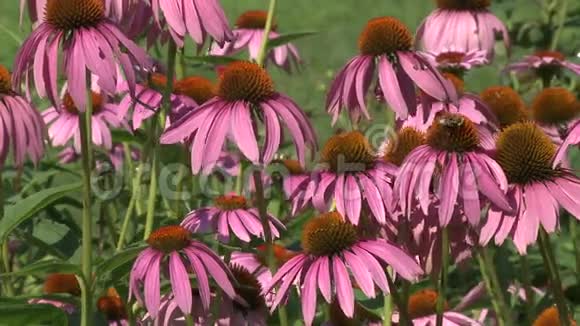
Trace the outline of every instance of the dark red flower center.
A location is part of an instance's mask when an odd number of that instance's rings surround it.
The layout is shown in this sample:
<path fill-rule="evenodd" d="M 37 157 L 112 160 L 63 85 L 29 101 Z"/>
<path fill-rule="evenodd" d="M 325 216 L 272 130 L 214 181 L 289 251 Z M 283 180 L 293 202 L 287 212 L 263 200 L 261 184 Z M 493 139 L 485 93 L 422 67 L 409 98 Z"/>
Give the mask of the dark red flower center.
<path fill-rule="evenodd" d="M 488 8 L 491 4 L 491 0 L 436 0 L 438 7 L 442 9 L 453 10 L 482 10 Z"/>
<path fill-rule="evenodd" d="M 375 161 L 375 156 L 374 151 L 365 136 L 360 131 L 353 131 L 332 136 L 326 143 L 321 152 L 321 162 L 327 164 L 333 172 L 338 173 L 363 171 L 372 166 Z"/>
<path fill-rule="evenodd" d="M 483 102 L 487 104 L 498 120 L 502 129 L 515 123 L 524 121 L 528 119 L 528 114 L 526 110 L 526 106 L 523 100 L 517 92 L 508 86 L 493 86 L 484 90 L 480 95 Z"/>
<path fill-rule="evenodd" d="M 55 273 L 47 276 L 47 277 L 44 283 L 44 293 L 49 295 L 52 294 L 59 294 L 66 293 L 77 296 L 81 294 L 81 290 L 77 279 L 74 274 L 69 274 Z"/>
<path fill-rule="evenodd" d="M 277 244 L 273 244 L 273 253 L 278 265 L 282 265 L 298 254 L 296 252 L 289 250 L 285 247 Z M 266 248 L 265 244 L 257 246 L 258 258 L 263 265 L 267 265 Z"/>
<path fill-rule="evenodd" d="M 348 222 L 337 212 L 329 212 L 313 218 L 306 223 L 303 229 L 302 238 L 302 248 L 309 254 L 316 256 L 331 256 L 339 253 L 355 244 L 359 239 L 356 228 Z"/>
<path fill-rule="evenodd" d="M 406 127 L 398 131 L 395 138 L 389 141 L 384 157 L 384 160 L 398 166 L 400 166 L 409 153 L 418 147 L 425 144 L 425 133 L 410 127 Z"/>
<path fill-rule="evenodd" d="M 153 73 L 148 76 L 148 78 L 146 82 L 146 86 L 159 92 L 164 92 L 167 86 L 167 78 L 165 75 L 157 73 Z"/>
<path fill-rule="evenodd" d="M 541 181 L 551 180 L 560 173 L 558 170 L 552 168 L 552 161 L 556 152 L 556 147 L 548 136 L 533 122 L 522 122 L 513 124 L 502 131 L 497 140 L 497 145 L 496 160 L 504 171 L 509 182 L 517 184 L 526 184 Z"/>
<path fill-rule="evenodd" d="M 236 21 L 235 25 L 239 28 L 246 29 L 264 29 L 266 24 L 268 13 L 267 11 L 259 10 L 250 10 L 252 11 L 247 11 L 240 15 Z M 272 23 L 272 31 L 276 30 L 277 26 L 276 22 L 274 20 Z"/>
<path fill-rule="evenodd" d="M 113 293 L 100 297 L 97 302 L 97 306 L 100 312 L 104 314 L 107 320 L 112 322 L 119 321 L 127 319 L 127 314 L 124 303 L 114 289 L 111 289 L 114 291 L 107 291 Z"/>
<path fill-rule="evenodd" d="M 243 209 L 247 208 L 247 201 L 244 196 L 232 195 L 223 195 L 225 196 L 220 196 L 214 199 L 215 206 L 223 210 L 230 210 Z"/>
<path fill-rule="evenodd" d="M 229 101 L 247 101 L 253 103 L 259 103 L 273 96 L 275 92 L 273 81 L 268 74 L 265 69 L 254 63 L 246 61 L 238 61 L 231 63 L 225 67 L 221 74 L 218 86 L 218 95 L 222 98 Z"/>
<path fill-rule="evenodd" d="M 62 100 L 63 106 L 66 111 L 72 114 L 79 114 L 79 111 L 73 99 L 68 92 L 64 96 Z M 101 94 L 92 91 L 92 115 L 99 113 L 102 109 L 103 103 L 103 98 Z"/>
<path fill-rule="evenodd" d="M 359 37 L 359 50 L 361 54 L 366 55 L 378 56 L 385 54 L 391 54 L 400 51 L 407 51 L 411 49 L 413 42 L 413 36 L 408 27 L 399 20 L 393 17 L 380 17 L 369 20 Z"/>
<path fill-rule="evenodd" d="M 553 306 L 546 309 L 541 313 L 533 323 L 532 326 L 560 326 L 561 322 L 559 312 L 557 308 Z M 570 317 L 570 326 L 577 326 L 576 322 Z"/>
<path fill-rule="evenodd" d="M 436 62 L 441 65 L 457 65 L 463 62 L 463 60 L 465 57 L 465 53 L 459 52 L 445 52 L 447 53 L 442 53 L 437 56 L 436 58 Z"/>
<path fill-rule="evenodd" d="M 442 74 L 445 78 L 451 82 L 456 90 L 458 95 L 461 96 L 464 94 L 465 90 L 465 82 L 459 77 L 455 74 L 450 72 L 443 72 Z"/>
<path fill-rule="evenodd" d="M 245 268 L 237 264 L 230 264 L 230 269 L 235 280 L 237 281 L 236 292 L 248 305 L 248 307 L 244 307 L 245 309 L 254 310 L 265 306 L 265 300 L 261 293 L 261 287 L 256 277 Z"/>
<path fill-rule="evenodd" d="M 577 100 L 575 95 L 566 88 L 558 87 L 544 89 L 537 95 L 531 105 L 531 109 L 535 120 L 541 123 L 556 125 L 566 123 L 577 117 L 580 112 L 580 102 Z"/>
<path fill-rule="evenodd" d="M 45 9 L 45 21 L 49 24 L 58 29 L 67 31 L 85 27 L 91 27 L 96 25 L 105 19 L 105 6 L 103 0 L 48 0 Z"/>
<path fill-rule="evenodd" d="M 477 129 L 472 121 L 460 114 L 450 114 L 446 113 L 437 117 L 432 125 L 428 130 L 426 138 L 427 144 L 433 148 L 443 151 L 454 152 L 466 152 L 475 150 L 480 145 L 480 140 Z"/>
<path fill-rule="evenodd" d="M 12 92 L 11 81 L 11 75 L 8 69 L 6 68 L 2 65 L 0 65 L 0 94 L 7 94 Z"/>
<path fill-rule="evenodd" d="M 210 99 L 216 96 L 216 90 L 214 84 L 209 80 L 203 77 L 197 76 L 190 76 L 177 81 L 174 86 L 174 93 L 177 94 L 186 96 L 194 100 L 198 104 L 200 105 L 206 102 Z"/>
<path fill-rule="evenodd" d="M 152 233 L 147 240 L 147 242 L 152 248 L 156 249 L 165 253 L 169 253 L 174 251 L 178 251 L 188 246 L 190 242 L 191 238 L 190 232 L 184 228 L 176 225 L 172 225 L 159 228 Z"/>
<path fill-rule="evenodd" d="M 413 319 L 427 316 L 436 314 L 436 306 L 438 297 L 438 293 L 436 291 L 427 289 L 416 292 L 409 297 L 408 304 L 408 310 L 409 316 Z M 444 310 L 448 310 L 448 305 L 445 301 Z"/>
<path fill-rule="evenodd" d="M 535 56 L 542 58 L 551 58 L 563 61 L 565 60 L 565 56 L 561 53 L 557 51 L 547 50 L 539 50 L 535 52 L 534 55 Z"/>

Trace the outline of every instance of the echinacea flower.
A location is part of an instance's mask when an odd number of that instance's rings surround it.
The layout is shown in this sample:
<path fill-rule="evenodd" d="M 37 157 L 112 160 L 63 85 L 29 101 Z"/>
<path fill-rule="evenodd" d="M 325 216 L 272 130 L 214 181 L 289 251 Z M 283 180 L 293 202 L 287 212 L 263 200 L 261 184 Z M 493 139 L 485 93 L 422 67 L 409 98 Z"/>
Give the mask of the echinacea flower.
<path fill-rule="evenodd" d="M 100 312 L 104 315 L 107 321 L 109 326 L 128 326 L 129 324 L 127 317 L 128 317 L 125 305 L 121 298 L 117 292 L 114 288 L 110 288 L 105 295 L 100 297 L 97 301 L 97 307 Z"/>
<path fill-rule="evenodd" d="M 217 323 L 221 325 L 258 326 L 267 326 L 268 311 L 265 298 L 262 292 L 262 285 L 257 279 L 255 275 L 242 266 L 234 264 L 230 264 L 230 270 L 231 270 L 237 285 L 235 289 L 238 296 L 235 300 L 224 299 L 220 311 L 219 322 Z"/>
<path fill-rule="evenodd" d="M 564 54 L 556 51 L 542 50 L 540 51 L 536 51 L 534 54 L 524 57 L 521 61 L 510 64 L 505 68 L 505 72 L 513 72 L 517 74 L 529 73 L 530 72 L 534 74 L 544 82 L 547 87 L 554 77 L 560 77 L 564 69 L 570 71 L 576 75 L 580 75 L 580 65 L 567 60 Z"/>
<path fill-rule="evenodd" d="M 396 167 L 378 157 L 364 135 L 357 131 L 353 131 L 332 136 L 327 142 L 321 152 L 321 158 L 322 168 L 312 172 L 309 183 L 302 193 L 296 191 L 291 200 L 299 200 L 305 204 L 312 203 L 319 212 L 327 211 L 332 201 L 336 204 L 337 211 L 354 225 L 358 225 L 363 208 L 370 210 L 370 216 L 380 224 L 384 224 L 389 214 L 392 210 L 392 183 L 397 171 Z"/>
<path fill-rule="evenodd" d="M 219 44 L 235 39 L 229 27 L 227 19 L 223 10 L 218 0 L 151 0 L 154 19 L 161 28 L 167 27 L 174 41 L 179 48 L 183 47 L 185 35 L 188 35 L 197 45 L 203 45 L 209 35 Z"/>
<path fill-rule="evenodd" d="M 152 73 L 144 84 L 136 84 L 134 96 L 127 93 L 119 105 L 118 116 L 125 117 L 131 108 L 132 110 L 132 126 L 134 130 L 138 129 L 144 121 L 154 116 L 159 110 L 163 103 L 163 94 L 167 85 L 167 77 L 158 73 Z M 174 121 L 177 121 L 188 112 L 195 109 L 215 96 L 215 88 L 212 82 L 205 78 L 197 76 L 191 76 L 178 80 L 174 81 L 170 104 L 171 108 L 167 119 L 166 128 Z"/>
<path fill-rule="evenodd" d="M 359 55 L 351 59 L 335 78 L 327 96 L 326 109 L 332 116 L 335 124 L 344 106 L 347 109 L 351 120 L 356 123 L 363 116 L 370 119 L 366 103 L 366 95 L 376 72 L 378 72 L 378 85 L 386 101 L 396 113 L 399 119 L 405 119 L 409 113 L 414 114 L 417 105 L 416 92 L 415 86 L 430 96 L 441 101 L 456 101 L 456 95 L 452 87 L 440 74 L 427 56 L 412 49 L 413 37 L 408 28 L 398 19 L 391 17 L 380 17 L 369 20 L 359 38 Z"/>
<path fill-rule="evenodd" d="M 533 120 L 539 124 L 547 135 L 549 135 L 557 145 L 562 144 L 568 133 L 570 127 L 574 126 L 579 119 L 580 115 L 580 101 L 578 101 L 574 93 L 563 87 L 552 87 L 550 88 L 545 88 L 535 97 L 530 106 Z"/>
<path fill-rule="evenodd" d="M 570 126 L 568 134 L 564 141 L 558 150 L 555 157 L 554 161 L 559 162 L 564 161 L 569 148 L 572 145 L 576 145 L 580 144 L 580 121 L 578 121 L 572 126 Z"/>
<path fill-rule="evenodd" d="M 489 210 L 487 222 L 481 231 L 480 244 L 485 245 L 494 237 L 496 245 L 502 244 L 508 236 L 512 239 L 520 254 L 525 254 L 528 245 L 533 244 L 536 240 L 541 225 L 547 233 L 555 232 L 558 226 L 559 207 L 561 206 L 579 219 L 580 215 L 580 203 L 577 199 L 580 193 L 580 180 L 573 172 L 560 167 L 559 162 L 554 160 L 557 148 L 546 134 L 533 122 L 515 123 L 502 131 L 497 140 L 497 151 L 495 158 L 505 173 L 509 185 L 507 196 L 514 210 L 510 212 L 502 212 L 493 207 Z"/>
<path fill-rule="evenodd" d="M 247 48 L 249 52 L 249 56 L 251 60 L 257 60 L 264 36 L 264 30 L 267 18 L 267 11 L 253 10 L 245 12 L 239 16 L 235 24 L 236 28 L 233 30 L 234 38 L 233 42 L 227 42 L 222 46 L 214 45 L 209 54 L 221 56 L 228 55 L 233 55 Z M 298 65 L 301 61 L 297 48 L 291 43 L 287 43 L 275 47 L 268 52 L 268 59 L 286 71 L 290 71 L 293 65 Z M 277 30 L 277 24 L 273 22 L 271 31 L 268 36 L 268 40 L 273 40 L 279 37 Z"/>
<path fill-rule="evenodd" d="M 79 154 L 81 150 L 81 132 L 79 124 L 79 114 L 81 114 L 69 92 L 64 95 L 60 108 L 52 107 L 42 112 L 43 119 L 49 127 L 48 132 L 50 140 L 53 146 L 65 146 L 69 140 L 73 139 L 74 143 L 74 149 Z M 108 97 L 95 92 L 92 92 L 92 143 L 110 150 L 112 147 L 112 137 L 110 127 L 116 128 L 121 127 L 129 128 L 125 121 L 118 118 L 117 113 L 117 106 L 109 101 Z"/>
<path fill-rule="evenodd" d="M 191 145 L 191 159 L 192 171 L 195 175 L 202 170 L 207 174 L 215 166 L 227 138 L 234 142 L 246 158 L 255 164 L 267 164 L 272 161 L 281 143 L 282 131 L 282 122 L 287 126 L 296 148 L 297 156 L 301 164 L 305 165 L 305 151 L 308 144 L 314 152 L 317 146 L 314 131 L 305 113 L 288 97 L 275 91 L 273 82 L 267 72 L 257 64 L 244 61 L 230 63 L 222 72 L 217 89 L 217 96 L 187 114 L 168 128 L 161 137 L 161 144 L 173 144 L 189 138 Z M 257 126 L 261 120 L 265 125 L 264 146 L 260 149 L 257 137 L 259 133 Z"/>
<path fill-rule="evenodd" d="M 417 115 L 414 119 L 417 123 L 421 124 L 420 117 L 427 116 L 424 126 L 418 129 L 426 130 L 441 113 L 447 112 L 455 114 L 461 114 L 477 125 L 482 147 L 486 149 L 492 149 L 494 145 L 493 133 L 497 132 L 498 126 L 498 122 L 496 116 L 484 102 L 476 95 L 465 91 L 465 84 L 463 80 L 451 73 L 443 73 L 443 76 L 453 84 L 458 95 L 458 99 L 456 103 L 448 103 L 426 98 L 417 106 Z"/>
<path fill-rule="evenodd" d="M 0 65 L 0 169 L 2 169 L 10 153 L 15 166 L 20 170 L 23 166 L 27 155 L 35 164 L 41 159 L 44 154 L 44 130 L 45 126 L 41 117 L 31 103 L 12 89 L 10 73 L 4 66 Z"/>
<path fill-rule="evenodd" d="M 496 34 L 501 33 L 505 45 L 509 50 L 510 40 L 507 28 L 502 21 L 487 9 L 491 4 L 491 0 L 436 0 L 438 8 L 434 11 L 422 22 L 417 31 L 416 40 L 426 52 L 438 53 L 450 48 L 463 53 L 468 53 L 472 51 L 485 51 L 487 58 L 491 60 L 493 58 L 496 39 Z"/>
<path fill-rule="evenodd" d="M 175 297 L 177 305 L 183 313 L 188 314 L 192 311 L 192 290 L 189 272 L 193 272 L 196 277 L 202 305 L 204 311 L 208 311 L 210 304 L 210 288 L 208 274 L 215 279 L 217 285 L 229 298 L 234 298 L 236 294 L 231 281 L 231 275 L 227 267 L 217 255 L 202 243 L 191 239 L 189 231 L 179 226 L 166 226 L 158 229 L 151 234 L 147 241 L 149 247 L 139 254 L 131 270 L 129 286 L 129 302 L 134 295 L 140 303 L 144 305 L 154 320 L 157 316 L 161 305 L 160 276 L 168 274 L 170 279 L 171 287 L 171 292 Z M 168 266 L 168 270 L 161 272 L 162 267 Z"/>
<path fill-rule="evenodd" d="M 558 309 L 554 306 L 544 309 L 533 322 L 532 326 L 558 326 L 562 325 L 560 315 Z M 577 325 L 572 316 L 569 316 L 570 321 L 569 322 L 570 326 L 575 326 Z"/>
<path fill-rule="evenodd" d="M 43 292 L 45 295 L 62 294 L 67 294 L 78 297 L 82 293 L 77 279 L 74 274 L 55 273 L 53 274 L 49 274 L 46 278 L 43 287 Z M 59 300 L 53 299 L 38 298 L 27 301 L 31 304 L 47 304 L 52 305 L 64 311 L 69 314 L 73 314 L 77 308 L 74 304 Z"/>
<path fill-rule="evenodd" d="M 453 45 L 449 48 L 438 51 L 440 52 L 426 53 L 432 60 L 437 68 L 442 71 L 452 73 L 458 76 L 463 76 L 465 72 L 477 67 L 485 65 L 489 62 L 486 56 L 487 52 L 480 50 L 473 50 L 466 52 L 456 50 Z"/>
<path fill-rule="evenodd" d="M 181 224 L 181 226 L 194 233 L 217 233 L 219 240 L 226 243 L 230 241 L 230 235 L 233 234 L 238 239 L 244 242 L 250 242 L 252 236 L 257 237 L 264 238 L 264 230 L 257 208 L 250 208 L 245 197 L 234 195 L 225 195 L 217 197 L 214 201 L 214 206 L 197 209 L 187 214 Z M 273 216 L 268 214 L 268 221 L 272 236 L 277 239 L 280 235 L 279 230 L 285 230 L 284 226 L 278 219 Z"/>
<path fill-rule="evenodd" d="M 428 214 L 428 209 L 432 202 L 431 193 L 433 183 L 435 196 L 439 203 L 439 224 L 444 227 L 449 223 L 456 208 L 461 208 L 472 225 L 479 224 L 482 205 L 482 197 L 487 199 L 495 206 L 508 212 L 512 209 L 505 196 L 507 188 L 507 180 L 499 165 L 485 153 L 481 145 L 480 137 L 474 123 L 463 115 L 446 113 L 437 117 L 427 133 L 426 144 L 418 147 L 407 156 L 400 169 L 394 185 L 394 192 L 403 213 L 408 215 L 418 202 L 424 214 Z"/>
<path fill-rule="evenodd" d="M 417 326 L 435 326 L 437 317 L 436 312 L 436 305 L 439 294 L 435 291 L 430 289 L 426 289 L 415 292 L 409 296 L 409 297 L 407 306 L 412 325 Z M 444 307 L 442 326 L 482 326 L 481 323 L 459 312 L 450 309 L 446 301 Z M 393 315 L 393 322 L 399 322 L 399 314 L 398 312 Z"/>
<path fill-rule="evenodd" d="M 503 129 L 515 123 L 522 122 L 529 119 L 529 115 L 526 108 L 526 104 L 521 97 L 515 90 L 508 86 L 491 86 L 482 91 L 480 94 L 481 101 L 483 101 L 496 117 L 499 124 L 500 129 Z"/>
<path fill-rule="evenodd" d="M 144 314 L 140 325 L 171 326 L 187 326 L 184 313 L 180 308 L 177 300 L 174 294 L 163 295 L 160 301 L 160 305 L 157 317 L 154 317 L 149 313 Z M 194 326 L 204 326 L 211 325 L 210 321 L 213 317 L 210 312 L 206 311 L 202 306 L 202 304 L 199 290 L 194 288 L 192 292 L 191 310 L 186 314 L 192 319 Z M 216 299 L 215 293 L 210 293 L 211 299 Z"/>
<path fill-rule="evenodd" d="M 275 300 L 271 308 L 272 311 L 287 297 L 293 284 L 297 285 L 300 290 L 303 317 L 306 325 L 312 325 L 316 311 L 318 290 L 327 303 L 337 300 L 341 309 L 347 317 L 353 318 L 355 306 L 353 284 L 353 278 L 355 283 L 367 297 L 373 298 L 377 295 L 375 285 L 384 293 L 390 292 L 386 272 L 386 267 L 391 266 L 396 274 L 406 280 L 414 280 L 423 272 L 413 259 L 396 245 L 382 239 L 366 239 L 360 238 L 356 228 L 336 212 L 323 214 L 308 221 L 303 230 L 302 237 L 302 245 L 304 252 L 297 255 L 282 266 L 274 276 L 269 286 L 263 292 L 268 293 L 279 286 L 277 290 Z"/>
<path fill-rule="evenodd" d="M 30 35 L 19 50 L 15 60 L 13 79 L 13 85 L 20 87 L 23 80 L 28 94 L 33 81 L 38 95 L 42 97 L 47 96 L 54 106 L 60 107 L 60 100 L 57 88 L 59 71 L 63 69 L 68 85 L 68 90 L 75 105 L 81 112 L 85 111 L 87 92 L 87 77 L 92 74 L 98 77 L 98 84 L 102 91 L 111 94 L 116 94 L 117 81 L 124 77 L 132 91 L 135 83 L 134 66 L 148 68 L 152 64 L 146 53 L 128 38 L 111 22 L 105 17 L 105 3 L 101 0 L 47 0 L 44 20 Z M 64 67 L 59 66 L 59 52 L 62 52 Z"/>

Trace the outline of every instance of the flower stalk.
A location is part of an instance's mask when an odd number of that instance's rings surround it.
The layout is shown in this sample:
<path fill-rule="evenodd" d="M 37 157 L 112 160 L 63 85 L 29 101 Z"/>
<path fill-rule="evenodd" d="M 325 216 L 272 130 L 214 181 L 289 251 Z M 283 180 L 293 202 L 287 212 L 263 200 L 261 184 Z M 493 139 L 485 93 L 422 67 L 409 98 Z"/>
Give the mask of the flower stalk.
<path fill-rule="evenodd" d="M 492 304 L 498 317 L 498 325 L 500 326 L 513 325 L 512 317 L 509 311 L 509 307 L 502 290 L 496 271 L 492 262 L 492 258 L 489 251 L 486 247 L 482 247 L 477 252 L 477 259 L 479 263 L 481 274 L 488 292 L 491 298 Z"/>
<path fill-rule="evenodd" d="M 570 322 L 568 310 L 564 293 L 562 289 L 562 284 L 557 264 L 554 255 L 553 249 L 550 242 L 549 236 L 545 230 L 541 227 L 540 231 L 539 242 L 538 241 L 544 263 L 547 267 L 550 279 L 550 283 L 560 318 L 561 326 L 570 326 Z"/>
<path fill-rule="evenodd" d="M 81 137 L 81 150 L 83 187 L 82 230 L 82 253 L 81 264 L 83 276 L 86 284 L 81 294 L 81 302 L 82 306 L 81 313 L 81 326 L 87 326 L 92 325 L 92 295 L 91 291 L 92 287 L 92 224 L 91 207 L 92 203 L 91 192 L 92 149 L 91 137 L 92 133 L 91 129 L 92 115 L 92 99 L 91 78 L 89 73 L 87 79 L 87 100 L 84 114 L 79 114 L 79 122 Z"/>
<path fill-rule="evenodd" d="M 151 133 L 152 139 L 149 146 L 153 146 L 151 175 L 146 216 L 146 221 L 144 235 L 144 241 L 148 238 L 152 231 L 156 204 L 158 183 L 158 176 L 160 161 L 160 146 L 157 133 L 163 131 L 165 127 L 166 118 L 169 114 L 171 109 L 171 95 L 173 91 L 176 64 L 177 50 L 177 46 L 175 42 L 171 40 L 168 46 L 167 80 L 167 83 L 163 95 L 163 105 L 158 115 L 159 117 L 159 129 L 157 129 L 157 124 L 153 120 L 153 132 Z"/>
<path fill-rule="evenodd" d="M 446 297 L 446 291 L 448 274 L 449 256 L 449 239 L 448 232 L 447 228 L 443 228 L 441 232 L 442 232 L 441 250 L 441 268 L 439 277 L 439 281 L 437 285 L 437 293 L 438 293 L 436 305 L 436 326 L 443 326 L 443 316 L 445 307 Z"/>

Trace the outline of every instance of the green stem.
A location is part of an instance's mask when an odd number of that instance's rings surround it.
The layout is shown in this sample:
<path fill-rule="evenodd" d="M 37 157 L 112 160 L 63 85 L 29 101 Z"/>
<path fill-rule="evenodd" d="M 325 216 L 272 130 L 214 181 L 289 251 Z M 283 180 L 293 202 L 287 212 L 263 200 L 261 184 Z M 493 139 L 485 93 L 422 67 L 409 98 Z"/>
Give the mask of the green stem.
<path fill-rule="evenodd" d="M 267 212 L 267 204 L 265 200 L 264 193 L 264 188 L 262 180 L 262 174 L 260 170 L 255 170 L 253 176 L 255 187 L 256 203 L 258 208 L 259 214 L 264 232 L 264 238 L 266 246 L 266 253 L 267 263 L 268 267 L 273 274 L 276 270 L 277 266 L 274 257 L 270 225 L 269 224 Z M 285 312 L 285 308 L 282 308 L 283 312 L 279 313 L 279 319 L 280 325 L 288 325 L 287 313 Z"/>
<path fill-rule="evenodd" d="M 532 324 L 534 320 L 534 315 L 535 298 L 534 293 L 531 286 L 530 272 L 529 263 L 526 255 L 521 255 L 520 260 L 522 271 L 522 281 L 524 289 L 526 296 L 525 304 L 526 308 L 526 317 L 528 324 Z"/>
<path fill-rule="evenodd" d="M 390 326 L 392 325 L 392 321 L 393 305 L 392 295 L 388 294 L 384 294 L 383 319 L 383 326 Z"/>
<path fill-rule="evenodd" d="M 403 301 L 399 295 L 396 289 L 397 289 L 395 284 L 392 278 L 389 270 L 385 273 L 389 287 L 390 292 L 390 296 L 392 300 L 397 307 L 399 312 L 399 325 L 408 325 L 410 318 L 408 312 L 408 303 Z M 389 317 L 388 316 L 384 316 L 385 320 Z"/>
<path fill-rule="evenodd" d="M 570 217 L 569 221 L 570 225 L 569 224 L 570 230 L 570 234 L 572 238 L 573 243 L 573 247 L 575 256 L 576 270 L 575 272 L 577 280 L 577 283 L 580 284 L 580 240 L 578 235 L 577 226 L 577 221 L 574 217 Z"/>
<path fill-rule="evenodd" d="M 437 298 L 436 307 L 436 326 L 443 326 L 443 315 L 445 307 L 446 297 L 446 292 L 448 272 L 449 256 L 449 241 L 448 232 L 447 228 L 443 228 L 442 232 L 441 251 L 441 267 L 437 289 L 438 294 Z"/>
<path fill-rule="evenodd" d="M 158 130 L 154 121 L 152 136 L 153 137 L 150 143 L 153 147 L 153 155 L 147 208 L 144 235 L 144 240 L 147 240 L 152 231 L 154 220 L 157 195 L 158 181 L 158 172 L 160 164 L 160 147 L 157 136 Z M 169 114 L 171 109 L 171 97 L 173 89 L 177 51 L 177 47 L 174 41 L 170 41 L 168 47 L 167 81 L 167 83 L 163 95 L 163 107 L 159 114 L 159 132 L 163 131 L 165 126 L 166 118 Z"/>
<path fill-rule="evenodd" d="M 0 260 L 2 261 L 2 265 L 0 265 L 0 272 L 9 273 L 10 271 L 10 254 L 8 248 L 8 244 L 9 240 L 7 236 L 6 239 L 3 243 L 0 243 Z M 4 181 L 2 177 L 2 171 L 0 168 L 0 219 L 4 217 Z M 3 283 L 3 287 L 4 295 L 8 297 L 13 296 L 14 293 L 12 287 L 12 283 L 10 278 L 6 278 Z"/>
<path fill-rule="evenodd" d="M 566 21 L 568 8 L 568 0 L 562 0 L 560 15 L 558 25 L 553 37 L 551 45 L 551 50 L 555 50 L 557 48 L 560 36 L 564 27 Z"/>
<path fill-rule="evenodd" d="M 258 56 L 257 61 L 258 65 L 264 65 L 267 52 L 267 47 L 269 39 L 269 33 L 271 32 L 273 23 L 273 19 L 276 8 L 276 0 L 270 0 L 267 18 L 266 23 L 264 29 L 264 35 Z"/>
<path fill-rule="evenodd" d="M 92 300 L 91 296 L 92 282 L 92 233 L 91 200 L 91 181 L 92 159 L 92 140 L 91 133 L 92 111 L 92 94 L 90 77 L 87 78 L 87 101 L 84 114 L 79 114 L 79 122 L 81 137 L 81 151 L 83 174 L 83 198 L 82 221 L 82 254 L 81 263 L 83 276 L 87 284 L 81 294 L 81 301 L 82 305 L 81 314 L 81 326 L 87 326 L 92 325 Z"/>
<path fill-rule="evenodd" d="M 194 324 L 191 314 L 185 314 L 185 321 L 187 326 L 194 326 Z"/>
<path fill-rule="evenodd" d="M 543 253 L 544 264 L 548 266 L 548 271 L 550 275 L 550 283 L 556 303 L 560 318 L 561 324 L 563 326 L 570 326 L 570 322 L 568 310 L 564 293 L 562 289 L 562 284 L 557 264 L 554 255 L 553 249 L 550 242 L 549 236 L 543 228 L 540 228 L 539 245 L 540 249 Z"/>
<path fill-rule="evenodd" d="M 480 269 L 487 291 L 491 298 L 492 304 L 497 315 L 498 319 L 498 325 L 502 326 L 509 325 L 514 325 L 509 311 L 507 302 L 504 295 L 496 272 L 492 262 L 492 258 L 487 248 L 483 247 L 478 250 L 477 257 L 480 267 Z"/>

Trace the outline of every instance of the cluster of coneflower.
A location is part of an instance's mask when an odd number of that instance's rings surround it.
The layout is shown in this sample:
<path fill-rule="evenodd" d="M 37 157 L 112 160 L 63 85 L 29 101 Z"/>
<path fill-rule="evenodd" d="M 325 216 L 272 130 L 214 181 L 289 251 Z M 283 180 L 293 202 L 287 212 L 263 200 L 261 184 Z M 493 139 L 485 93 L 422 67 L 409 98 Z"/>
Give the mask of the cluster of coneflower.
<path fill-rule="evenodd" d="M 28 9 L 34 28 L 16 56 L 12 73 L 0 65 L 0 165 L 10 158 L 21 171 L 27 155 L 35 164 L 42 160 L 46 143 L 65 148 L 59 156 L 63 165 L 81 159 L 83 187 L 82 236 L 82 275 L 52 274 L 45 279 L 44 294 L 66 293 L 81 297 L 81 306 L 51 298 L 29 300 L 31 304 L 52 304 L 70 314 L 80 309 L 83 326 L 93 323 L 92 307 L 97 306 L 111 324 L 267 325 L 276 318 L 271 315 L 277 310 L 280 325 L 288 325 L 288 306 L 298 297 L 304 324 L 351 325 L 450 325 L 517 324 L 493 264 L 489 242 L 501 247 L 508 238 L 523 257 L 530 246 L 538 244 L 549 280 L 549 307 L 537 316 L 527 316 L 536 325 L 573 325 L 549 236 L 559 230 L 561 209 L 580 219 L 580 181 L 567 158 L 570 147 L 580 143 L 580 102 L 562 81 L 564 73 L 580 76 L 580 65 L 569 62 L 561 52 L 542 50 L 506 67 L 502 74 L 529 74 L 543 85 L 528 106 L 515 88 L 492 85 L 479 94 L 470 93 L 463 77 L 494 60 L 497 37 L 510 47 L 508 28 L 489 9 L 491 0 L 436 0 L 437 6 L 413 35 L 405 24 L 395 17 L 371 18 L 361 32 L 356 55 L 338 73 L 329 87 L 325 108 L 335 125 L 345 110 L 353 130 L 337 132 L 319 149 L 315 128 L 301 107 L 278 89 L 268 71 L 273 64 L 291 73 L 302 61 L 293 43 L 267 45 L 280 37 L 274 17 L 275 0 L 268 11 L 248 11 L 238 18 L 232 31 L 218 0 L 19 0 Z M 126 246 L 129 221 L 148 245 L 135 258 L 128 278 L 112 282 L 122 293 L 101 286 L 94 264 L 92 169 L 96 164 L 93 146 L 106 151 L 116 170 L 135 160 L 152 167 L 144 220 L 132 221 L 138 196 L 132 197 L 122 224 L 117 252 Z M 166 145 L 176 145 L 182 157 L 190 157 L 191 175 L 210 175 L 221 168 L 237 185 L 177 219 L 159 219 L 170 214 L 167 205 L 158 204 L 158 176 Z M 217 83 L 201 76 L 177 74 L 177 59 L 190 41 L 213 57 L 235 55 L 247 48 L 250 59 L 230 62 L 217 68 Z M 448 305 L 449 268 L 477 258 L 485 281 L 454 307 Z M 393 134 L 375 149 L 361 127 L 372 122 L 371 102 L 394 114 Z M 148 141 L 138 151 L 116 140 L 111 129 L 127 130 L 129 135 L 144 134 Z M 530 285 L 511 291 L 526 304 L 534 305 Z M 167 47 L 166 65 L 150 57 L 148 48 Z M 470 306 L 487 293 L 494 306 L 473 312 Z M 32 104 L 32 93 L 51 102 L 52 107 L 39 111 Z M 360 298 L 380 300 L 385 309 L 371 311 Z M 281 193 L 277 209 L 264 195 L 277 190 Z M 266 173 L 269 167 L 279 166 L 284 173 L 274 176 Z M 301 232 L 301 243 L 286 247 L 297 236 L 289 232 Z M 295 151 L 284 148 L 284 135 L 290 139 Z M 93 300 L 99 286 L 104 296 Z M 142 39 L 147 51 L 134 41 Z"/>

